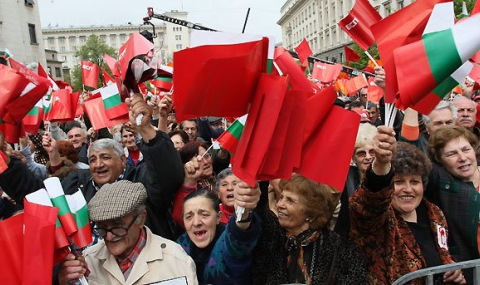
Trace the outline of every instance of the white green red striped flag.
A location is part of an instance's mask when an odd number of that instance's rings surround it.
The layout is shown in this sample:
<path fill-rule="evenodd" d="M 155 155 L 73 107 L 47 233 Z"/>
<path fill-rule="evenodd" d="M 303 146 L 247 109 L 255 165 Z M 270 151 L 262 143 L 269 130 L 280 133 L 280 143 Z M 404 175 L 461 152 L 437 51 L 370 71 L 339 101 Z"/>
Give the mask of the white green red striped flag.
<path fill-rule="evenodd" d="M 38 132 L 38 128 L 40 124 L 43 119 L 43 98 L 36 103 L 36 104 L 22 120 L 26 132 L 31 134 L 35 134 Z"/>
<path fill-rule="evenodd" d="M 110 84 L 100 89 L 99 88 L 104 105 L 107 118 L 111 120 L 128 114 L 128 108 L 126 104 L 122 102 L 119 90 L 117 84 Z"/>
<path fill-rule="evenodd" d="M 414 106 L 444 82 L 456 82 L 459 78 L 452 77 L 452 74 L 464 64 L 471 57 L 480 50 L 480 14 L 469 17 L 459 22 L 450 28 L 446 25 L 452 21 L 452 14 L 451 10 L 453 6 L 452 2 L 449 2 L 436 5 L 427 25 L 426 30 L 421 40 L 408 45 L 397 48 L 394 52 L 394 57 L 400 96 L 397 100 L 397 105 L 404 107 L 404 108 Z M 461 77 L 465 72 L 463 68 L 454 76 Z M 441 24 L 446 20 L 447 24 Z M 422 70 L 421 74 L 417 70 Z M 444 86 L 440 90 L 445 90 Z M 438 94 L 440 98 L 443 94 Z M 436 92 L 440 92 L 439 88 Z"/>
<path fill-rule="evenodd" d="M 25 199 L 29 202 L 46 206 L 53 206 L 50 197 L 45 189 L 41 189 L 36 191 L 25 196 Z M 55 244 L 54 249 L 60 249 L 65 248 L 70 244 L 64 230 L 57 216 L 55 236 Z"/>
<path fill-rule="evenodd" d="M 59 218 L 63 228 L 68 237 L 70 236 L 78 230 L 72 213 L 67 201 L 62 187 L 60 181 L 58 177 L 51 177 L 44 180 L 44 184 L 52 203 L 55 207 L 59 208 Z"/>
<path fill-rule="evenodd" d="M 234 154 L 238 145 L 238 143 L 243 132 L 246 121 L 248 115 L 244 115 L 233 122 L 228 129 L 223 132 L 217 139 L 217 142 L 225 149 L 231 153 Z"/>
<path fill-rule="evenodd" d="M 13 57 L 13 54 L 7 49 L 9 48 L 5 48 L 4 55 L 4 59 L 8 59 Z"/>
<path fill-rule="evenodd" d="M 93 241 L 87 205 L 87 203 L 81 191 L 78 191 L 72 195 L 66 195 L 67 202 L 72 213 L 74 217 L 78 230 L 78 231 L 73 234 L 71 238 L 77 247 L 82 248 L 86 247 Z"/>

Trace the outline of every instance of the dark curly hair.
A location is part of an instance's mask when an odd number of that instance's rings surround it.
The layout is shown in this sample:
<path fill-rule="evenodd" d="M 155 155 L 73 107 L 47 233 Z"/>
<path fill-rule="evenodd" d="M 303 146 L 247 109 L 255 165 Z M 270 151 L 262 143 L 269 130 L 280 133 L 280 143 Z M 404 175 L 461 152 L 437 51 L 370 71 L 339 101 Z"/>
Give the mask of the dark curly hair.
<path fill-rule="evenodd" d="M 199 155 L 199 147 L 203 147 L 206 151 L 209 147 L 204 143 L 200 141 L 190 141 L 181 149 L 180 149 L 179 153 L 183 164 L 187 163 L 189 161 L 194 157 L 198 155 Z"/>
<path fill-rule="evenodd" d="M 426 155 L 420 150 L 416 147 L 408 143 L 404 142 L 398 142 L 396 152 L 393 157 L 392 162 L 392 166 L 396 175 L 419 175 L 421 176 L 424 187 L 428 184 L 428 177 L 430 172 L 432 168 L 432 164 Z"/>

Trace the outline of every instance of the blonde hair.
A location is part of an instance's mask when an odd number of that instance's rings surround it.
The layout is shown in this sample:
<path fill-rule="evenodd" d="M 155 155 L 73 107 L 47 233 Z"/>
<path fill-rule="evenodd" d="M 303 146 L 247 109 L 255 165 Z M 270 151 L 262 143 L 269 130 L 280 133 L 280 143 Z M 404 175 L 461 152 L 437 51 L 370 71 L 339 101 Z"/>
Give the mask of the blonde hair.
<path fill-rule="evenodd" d="M 370 124 L 360 124 L 357 134 L 354 150 L 356 150 L 359 148 L 363 147 L 367 144 L 372 143 L 374 138 L 377 133 L 377 128 L 374 126 Z"/>

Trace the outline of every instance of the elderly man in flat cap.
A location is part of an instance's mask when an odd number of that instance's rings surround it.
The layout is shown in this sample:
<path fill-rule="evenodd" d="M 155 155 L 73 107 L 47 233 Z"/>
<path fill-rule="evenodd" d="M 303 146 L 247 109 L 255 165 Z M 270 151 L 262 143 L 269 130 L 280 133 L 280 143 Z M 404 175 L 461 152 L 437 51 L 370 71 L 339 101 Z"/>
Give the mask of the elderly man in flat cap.
<path fill-rule="evenodd" d="M 90 272 L 86 277 L 90 285 L 95 284 L 162 284 L 162 281 L 170 281 L 175 280 L 175 284 L 198 284 L 194 262 L 181 247 L 172 241 L 153 234 L 148 227 L 144 225 L 147 214 L 145 208 L 145 203 L 147 199 L 147 193 L 145 187 L 140 183 L 133 183 L 129 181 L 120 181 L 104 185 L 88 204 L 90 219 L 95 222 L 95 232 L 104 239 L 84 251 L 84 257 L 76 258 L 71 254 L 63 261 L 58 275 L 60 284 L 68 284 L 70 280 L 84 276 L 86 264 Z"/>

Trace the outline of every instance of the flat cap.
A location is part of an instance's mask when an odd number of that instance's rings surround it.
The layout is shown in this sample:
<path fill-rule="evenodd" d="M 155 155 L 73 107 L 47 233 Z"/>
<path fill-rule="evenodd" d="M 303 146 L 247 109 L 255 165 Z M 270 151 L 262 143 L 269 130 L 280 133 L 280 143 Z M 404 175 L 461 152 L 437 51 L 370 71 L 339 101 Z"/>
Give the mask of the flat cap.
<path fill-rule="evenodd" d="M 109 184 L 104 184 L 101 188 L 90 201 L 88 204 L 90 219 L 95 222 L 111 220 L 123 217 L 131 213 L 134 209 L 143 204 L 145 204 L 147 197 L 146 187 L 141 183 L 136 183 L 126 180 L 122 180 Z"/>

